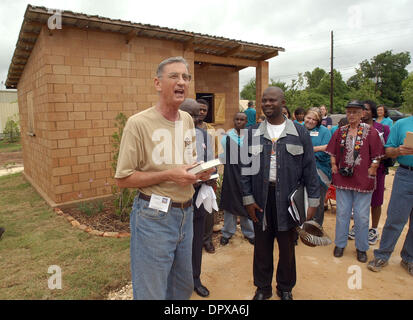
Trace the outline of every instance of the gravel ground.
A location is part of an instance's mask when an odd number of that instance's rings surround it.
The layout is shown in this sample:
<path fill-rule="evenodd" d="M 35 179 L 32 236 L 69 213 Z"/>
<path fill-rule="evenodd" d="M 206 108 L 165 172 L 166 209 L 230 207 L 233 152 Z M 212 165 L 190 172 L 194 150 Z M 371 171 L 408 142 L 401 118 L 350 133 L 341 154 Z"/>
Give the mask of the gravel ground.
<path fill-rule="evenodd" d="M 130 283 L 128 284 L 119 290 L 115 291 L 109 293 L 107 300 L 132 300 L 133 296 L 132 289 L 132 283 Z"/>

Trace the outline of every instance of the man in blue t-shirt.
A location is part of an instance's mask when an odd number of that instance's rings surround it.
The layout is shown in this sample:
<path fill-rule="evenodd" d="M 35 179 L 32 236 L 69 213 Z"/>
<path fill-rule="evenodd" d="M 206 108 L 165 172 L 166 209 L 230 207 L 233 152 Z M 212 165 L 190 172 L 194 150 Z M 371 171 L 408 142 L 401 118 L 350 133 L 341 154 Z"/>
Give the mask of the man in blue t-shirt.
<path fill-rule="evenodd" d="M 377 272 L 387 265 L 396 244 L 405 225 L 410 219 L 409 228 L 401 253 L 401 264 L 413 277 L 413 192 L 413 146 L 405 144 L 405 139 L 408 132 L 413 132 L 413 116 L 397 121 L 391 129 L 385 148 L 386 148 L 386 157 L 397 158 L 399 165 L 394 178 L 391 196 L 387 212 L 387 218 L 383 230 L 379 249 L 374 250 L 374 259 L 368 263 L 368 269 Z"/>
<path fill-rule="evenodd" d="M 248 120 L 246 127 L 248 127 L 254 125 L 256 122 L 256 111 L 253 104 L 253 101 L 249 101 L 248 103 L 248 107 L 244 112 L 247 116 L 247 122 Z"/>

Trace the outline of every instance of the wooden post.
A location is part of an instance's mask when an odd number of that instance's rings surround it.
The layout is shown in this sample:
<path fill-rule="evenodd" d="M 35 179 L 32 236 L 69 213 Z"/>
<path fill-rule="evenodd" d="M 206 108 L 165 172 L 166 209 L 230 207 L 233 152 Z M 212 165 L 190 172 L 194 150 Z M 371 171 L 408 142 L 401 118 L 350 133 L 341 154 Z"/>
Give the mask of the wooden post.
<path fill-rule="evenodd" d="M 331 59 L 330 78 L 330 114 L 333 114 L 334 92 L 334 75 L 333 70 L 334 72 L 333 62 L 334 58 L 333 53 L 333 31 L 331 31 Z"/>
<path fill-rule="evenodd" d="M 261 101 L 262 95 L 264 91 L 269 85 L 269 69 L 268 67 L 269 65 L 267 61 L 259 61 L 257 66 L 256 69 L 256 114 L 257 118 L 261 115 L 262 111 L 261 105 Z"/>

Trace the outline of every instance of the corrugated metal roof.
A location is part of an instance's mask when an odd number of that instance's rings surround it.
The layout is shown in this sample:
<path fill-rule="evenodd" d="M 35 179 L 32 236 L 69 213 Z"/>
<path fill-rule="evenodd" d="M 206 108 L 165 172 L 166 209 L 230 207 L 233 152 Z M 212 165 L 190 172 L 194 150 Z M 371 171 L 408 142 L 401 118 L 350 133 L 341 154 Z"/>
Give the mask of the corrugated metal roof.
<path fill-rule="evenodd" d="M 193 48 L 195 53 L 205 54 L 223 57 L 227 57 L 258 61 L 263 61 L 278 55 L 278 51 L 286 51 L 281 47 L 271 46 L 197 33 L 175 29 L 108 18 L 69 11 L 60 11 L 62 19 L 62 26 L 65 25 L 80 28 L 114 32 L 120 33 L 124 35 L 127 41 L 137 36 L 180 42 L 189 47 Z M 42 27 L 48 23 L 48 19 L 57 11 L 42 7 L 37 7 L 29 5 L 26 10 L 13 57 L 9 69 L 8 76 L 6 82 L 6 88 L 16 88 L 18 82 L 37 39 Z"/>

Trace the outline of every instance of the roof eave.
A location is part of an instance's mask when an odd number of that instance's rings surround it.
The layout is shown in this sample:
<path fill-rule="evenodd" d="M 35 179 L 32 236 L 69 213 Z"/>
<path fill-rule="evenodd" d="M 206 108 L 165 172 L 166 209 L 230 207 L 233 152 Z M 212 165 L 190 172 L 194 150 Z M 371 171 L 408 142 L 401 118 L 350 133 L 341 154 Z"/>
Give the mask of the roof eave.
<path fill-rule="evenodd" d="M 185 48 L 191 47 L 195 53 L 206 54 L 221 57 L 230 57 L 234 59 L 248 59 L 252 61 L 260 61 L 269 59 L 278 55 L 278 52 L 285 52 L 284 48 L 253 43 L 180 30 L 156 26 L 106 18 L 102 17 L 96 15 L 92 16 L 80 13 L 75 13 L 71 11 L 60 11 L 62 18 L 62 25 L 79 28 L 94 29 L 120 33 L 125 36 L 125 42 L 127 43 L 135 37 L 148 37 L 181 42 Z M 21 75 L 28 60 L 43 26 L 47 25 L 49 18 L 56 12 L 50 9 L 28 5 L 26 9 L 16 46 L 9 69 L 7 79 L 5 84 L 7 89 L 16 89 Z"/>

